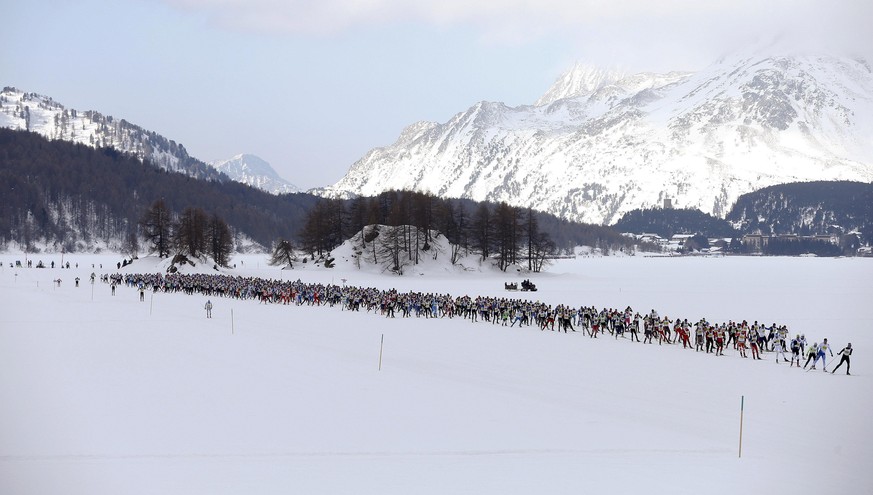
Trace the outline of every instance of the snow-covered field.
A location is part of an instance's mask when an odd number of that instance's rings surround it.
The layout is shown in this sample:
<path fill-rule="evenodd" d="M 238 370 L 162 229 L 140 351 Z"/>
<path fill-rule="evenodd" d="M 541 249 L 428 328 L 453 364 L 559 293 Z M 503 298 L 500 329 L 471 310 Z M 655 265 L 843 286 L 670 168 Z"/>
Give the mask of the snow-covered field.
<path fill-rule="evenodd" d="M 509 328 L 460 320 L 388 319 L 372 314 L 214 298 L 214 318 L 205 319 L 205 297 L 157 293 L 140 303 L 137 291 L 123 287 L 112 297 L 108 285 L 87 283 L 90 272 L 113 273 L 120 256 L 67 254 L 64 258 L 79 269 L 13 269 L 8 265 L 24 255 L 0 254 L 0 494 L 377 494 L 534 493 L 806 494 L 869 493 L 873 488 L 873 373 L 871 369 L 873 342 L 873 259 L 759 258 L 583 258 L 564 260 L 534 278 L 540 292 L 508 294 L 555 303 L 658 311 L 673 318 L 778 322 L 816 342 L 827 336 L 837 352 L 850 341 L 856 350 L 851 375 L 801 371 L 780 362 L 742 360 L 731 348 L 720 358 L 671 346 L 648 345 L 526 328 Z M 261 256 L 238 256 L 236 274 L 433 292 L 504 296 L 503 281 L 520 281 L 520 276 L 489 273 L 387 276 L 340 268 L 278 271 Z M 152 272 L 154 260 L 142 259 L 123 271 Z M 745 398 L 742 457 L 738 457 L 741 396 Z M 377 370 L 382 335 L 385 345 L 381 371 Z M 59 262 L 60 254 L 34 258 Z"/>

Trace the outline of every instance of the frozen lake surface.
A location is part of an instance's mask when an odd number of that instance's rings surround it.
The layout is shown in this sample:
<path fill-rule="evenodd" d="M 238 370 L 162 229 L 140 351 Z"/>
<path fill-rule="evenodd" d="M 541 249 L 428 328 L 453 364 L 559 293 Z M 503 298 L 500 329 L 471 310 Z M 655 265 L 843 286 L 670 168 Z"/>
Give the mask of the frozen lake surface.
<path fill-rule="evenodd" d="M 775 322 L 816 342 L 827 336 L 836 353 L 851 341 L 855 350 L 851 376 L 790 368 L 766 353 L 764 362 L 740 358 L 731 347 L 722 358 L 666 345 L 640 343 L 450 319 L 394 319 L 324 307 L 270 305 L 213 297 L 213 319 L 205 319 L 205 296 L 156 293 L 140 303 L 137 291 L 121 286 L 113 297 L 107 284 L 88 284 L 89 273 L 115 273 L 119 255 L 64 255 L 74 269 L 13 269 L 8 265 L 24 255 L 0 254 L 0 494 L 234 494 L 659 493 L 684 494 L 789 493 L 793 494 L 862 493 L 873 488 L 873 448 L 871 348 L 873 344 L 873 258 L 665 258 L 613 257 L 561 260 L 544 274 L 424 272 L 398 277 L 347 268 L 279 270 L 266 264 L 266 256 L 237 256 L 232 274 L 416 291 L 535 299 L 549 303 L 657 311 L 672 318 Z M 530 278 L 541 288 L 537 293 L 505 292 L 502 283 Z M 158 267 L 154 259 L 141 259 L 122 272 L 149 272 Z M 742 458 L 738 458 L 741 396 L 745 398 Z M 60 255 L 37 255 L 34 259 L 60 262 Z M 384 335 L 382 370 L 376 368 Z"/>

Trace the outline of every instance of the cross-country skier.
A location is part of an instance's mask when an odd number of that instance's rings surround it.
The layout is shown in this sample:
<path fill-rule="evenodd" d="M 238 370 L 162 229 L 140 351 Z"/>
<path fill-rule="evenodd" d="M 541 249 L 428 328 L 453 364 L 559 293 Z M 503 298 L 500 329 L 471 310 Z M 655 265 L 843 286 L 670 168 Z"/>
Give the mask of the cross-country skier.
<path fill-rule="evenodd" d="M 841 365 L 845 362 L 847 366 L 847 370 L 846 374 L 850 375 L 849 368 L 850 370 L 850 357 L 853 351 L 851 343 L 848 343 L 847 346 L 837 353 L 838 355 L 842 355 L 839 363 L 834 369 L 831 373 L 833 374 Z"/>
<path fill-rule="evenodd" d="M 723 355 L 724 346 L 725 338 L 725 332 L 723 327 L 714 328 L 715 346 L 715 356 Z"/>
<path fill-rule="evenodd" d="M 763 325 L 759 325 L 757 321 L 755 321 L 752 326 L 752 332 L 757 336 L 757 340 L 760 353 L 761 352 L 767 351 L 767 333 L 765 328 Z"/>
<path fill-rule="evenodd" d="M 833 353 L 828 343 L 827 338 L 823 339 L 823 343 L 819 346 L 815 361 L 814 362 L 813 369 L 815 368 L 815 364 L 818 360 L 820 358 L 822 362 L 822 368 L 825 373 L 826 371 L 826 351 L 830 353 L 831 357 L 833 357 Z"/>
<path fill-rule="evenodd" d="M 510 327 L 515 327 L 513 326 L 517 323 L 515 322 L 519 323 L 520 328 L 523 327 L 523 319 L 524 315 L 522 309 L 518 308 L 515 313 L 515 316 Z"/>
<path fill-rule="evenodd" d="M 801 358 L 800 352 L 801 353 L 800 335 L 798 333 L 795 338 L 791 340 L 790 345 L 790 349 L 792 353 L 791 361 L 790 366 L 794 366 L 796 360 L 797 367 L 801 367 L 800 366 L 799 362 Z"/>
<path fill-rule="evenodd" d="M 816 356 L 818 352 L 818 342 L 814 342 L 809 348 L 807 352 L 807 360 L 803 367 L 805 370 L 810 361 L 816 360 Z M 811 369 L 815 369 L 815 363 L 814 361 Z"/>
<path fill-rule="evenodd" d="M 704 332 L 706 347 L 706 353 L 710 353 L 713 351 L 715 344 L 715 333 L 712 327 L 707 324 Z"/>
<path fill-rule="evenodd" d="M 736 343 L 737 349 L 742 357 L 745 358 L 747 357 L 746 352 L 746 343 L 748 335 L 747 331 L 745 327 L 741 327 L 736 330 Z"/>
<path fill-rule="evenodd" d="M 758 340 L 757 336 L 757 332 L 750 331 L 749 336 L 749 340 L 752 359 L 763 360 L 760 356 Z"/>
<path fill-rule="evenodd" d="M 207 317 L 207 318 L 211 318 L 211 313 L 213 306 L 211 302 L 211 300 L 207 300 L 207 301 L 204 307 L 206 311 Z"/>
<path fill-rule="evenodd" d="M 683 344 L 683 349 L 688 348 L 692 348 L 689 338 L 689 330 L 687 320 L 685 320 L 681 325 L 677 325 L 676 330 L 677 335 L 681 340 Z"/>
<path fill-rule="evenodd" d="M 773 347 L 775 356 L 775 360 L 778 365 L 780 354 L 784 362 L 790 362 L 785 356 L 782 339 L 775 339 L 773 343 Z"/>
<path fill-rule="evenodd" d="M 631 341 L 637 340 L 635 342 L 640 342 L 638 336 L 640 328 L 640 316 L 637 312 L 632 319 L 630 326 Z"/>

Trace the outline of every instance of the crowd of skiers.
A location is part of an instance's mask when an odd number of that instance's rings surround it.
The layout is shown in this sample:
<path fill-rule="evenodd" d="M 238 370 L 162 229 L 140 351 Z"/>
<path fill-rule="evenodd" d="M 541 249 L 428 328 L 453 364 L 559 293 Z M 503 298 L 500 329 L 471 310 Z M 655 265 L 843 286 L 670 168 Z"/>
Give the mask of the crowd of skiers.
<path fill-rule="evenodd" d="M 511 327 L 531 326 L 542 331 L 579 332 L 591 338 L 626 338 L 633 342 L 663 345 L 680 344 L 685 348 L 722 357 L 726 347 L 731 346 L 741 357 L 762 360 L 762 353 L 772 353 L 777 363 L 781 361 L 800 368 L 800 360 L 807 357 L 802 369 L 815 369 L 821 360 L 821 370 L 826 371 L 826 358 L 835 356 L 827 339 L 808 345 L 805 335 L 797 334 L 791 339 L 786 325 L 741 322 L 711 323 L 704 319 L 692 324 L 686 319 L 670 319 L 654 310 L 641 314 L 628 307 L 623 310 L 555 305 L 510 298 L 460 296 L 415 292 L 402 292 L 344 285 L 311 284 L 300 281 L 280 281 L 253 277 L 195 274 L 130 274 L 109 277 L 113 286 L 123 283 L 139 290 L 142 301 L 145 291 L 196 293 L 212 297 L 228 297 L 240 299 L 257 299 L 259 303 L 279 304 L 340 306 L 343 310 L 372 312 L 387 317 L 459 318 Z M 842 358 L 832 373 L 845 364 L 848 375 L 852 348 L 850 343 L 836 354 Z M 207 317 L 211 317 L 212 303 L 210 299 L 206 305 Z"/>

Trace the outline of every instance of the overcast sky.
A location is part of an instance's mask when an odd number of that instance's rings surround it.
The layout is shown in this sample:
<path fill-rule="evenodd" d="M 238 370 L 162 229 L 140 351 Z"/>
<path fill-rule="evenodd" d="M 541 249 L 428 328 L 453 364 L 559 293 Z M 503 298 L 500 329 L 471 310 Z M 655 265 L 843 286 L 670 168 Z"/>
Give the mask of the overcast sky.
<path fill-rule="evenodd" d="M 184 145 L 192 155 L 207 162 L 249 152 L 265 159 L 285 178 L 305 189 L 334 183 L 371 148 L 392 144 L 405 126 L 421 120 L 443 122 L 480 100 L 501 101 L 512 106 L 532 103 L 574 62 L 656 71 L 701 69 L 729 51 L 779 33 L 812 49 L 845 50 L 873 59 L 872 4 L 871 0 L 692 0 L 150 0 L 0 0 L 0 72 L 3 85 L 49 96 L 70 108 L 99 111 L 157 132 Z"/>

